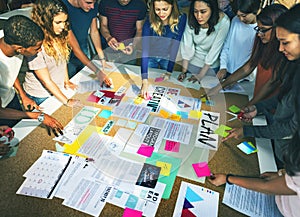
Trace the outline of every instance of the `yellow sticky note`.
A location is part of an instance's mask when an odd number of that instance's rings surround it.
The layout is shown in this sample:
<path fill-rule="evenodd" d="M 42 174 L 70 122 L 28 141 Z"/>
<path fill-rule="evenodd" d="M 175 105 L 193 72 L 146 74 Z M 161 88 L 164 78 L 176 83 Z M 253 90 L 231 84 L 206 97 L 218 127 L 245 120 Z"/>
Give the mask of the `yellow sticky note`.
<path fill-rule="evenodd" d="M 159 111 L 159 113 L 162 117 L 167 118 L 169 117 L 169 113 L 166 111 L 162 109 Z"/>
<path fill-rule="evenodd" d="M 197 110 L 191 110 L 189 116 L 190 114 L 190 118 L 200 119 L 202 115 L 202 112 Z"/>
<path fill-rule="evenodd" d="M 181 120 L 181 116 L 176 114 L 171 114 L 170 119 L 176 121 L 180 121 Z"/>
<path fill-rule="evenodd" d="M 207 101 L 206 98 L 207 97 L 202 97 L 201 100 L 201 102 L 205 103 Z"/>
<path fill-rule="evenodd" d="M 121 44 L 120 42 L 117 48 L 119 50 L 124 50 L 125 48 L 125 44 L 121 42 Z"/>
<path fill-rule="evenodd" d="M 171 171 L 172 164 L 160 161 L 157 161 L 156 164 L 156 166 L 161 167 L 161 169 L 160 174 L 164 176 L 169 176 Z"/>
<path fill-rule="evenodd" d="M 143 102 L 143 98 L 142 97 L 138 97 L 134 100 L 134 104 L 141 104 Z"/>

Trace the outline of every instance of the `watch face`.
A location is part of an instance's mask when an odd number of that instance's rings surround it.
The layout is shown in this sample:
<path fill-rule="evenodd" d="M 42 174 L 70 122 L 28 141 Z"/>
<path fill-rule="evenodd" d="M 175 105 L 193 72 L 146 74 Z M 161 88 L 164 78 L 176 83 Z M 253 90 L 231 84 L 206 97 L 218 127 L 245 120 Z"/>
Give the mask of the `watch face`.
<path fill-rule="evenodd" d="M 44 120 L 44 114 L 42 112 L 38 117 L 38 121 L 41 122 L 45 121 Z"/>

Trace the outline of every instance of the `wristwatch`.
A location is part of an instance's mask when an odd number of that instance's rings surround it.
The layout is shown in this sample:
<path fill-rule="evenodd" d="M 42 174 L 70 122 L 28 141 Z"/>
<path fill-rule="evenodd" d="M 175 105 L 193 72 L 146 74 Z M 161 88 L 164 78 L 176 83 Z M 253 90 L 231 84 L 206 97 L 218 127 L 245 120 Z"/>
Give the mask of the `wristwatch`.
<path fill-rule="evenodd" d="M 44 114 L 45 113 L 41 112 L 37 119 L 38 119 L 39 122 L 43 122 L 45 118 L 44 115 Z"/>

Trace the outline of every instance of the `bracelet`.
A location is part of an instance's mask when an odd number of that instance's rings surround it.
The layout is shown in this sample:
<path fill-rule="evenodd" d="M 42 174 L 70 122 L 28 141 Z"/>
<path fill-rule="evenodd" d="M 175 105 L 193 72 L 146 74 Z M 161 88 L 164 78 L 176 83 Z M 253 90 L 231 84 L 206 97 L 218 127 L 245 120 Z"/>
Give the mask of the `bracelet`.
<path fill-rule="evenodd" d="M 103 58 L 99 58 L 100 61 L 106 60 L 104 56 Z"/>
<path fill-rule="evenodd" d="M 226 177 L 226 183 L 230 185 L 234 184 L 229 181 L 229 177 L 234 177 L 234 175 L 232 174 L 227 174 Z"/>

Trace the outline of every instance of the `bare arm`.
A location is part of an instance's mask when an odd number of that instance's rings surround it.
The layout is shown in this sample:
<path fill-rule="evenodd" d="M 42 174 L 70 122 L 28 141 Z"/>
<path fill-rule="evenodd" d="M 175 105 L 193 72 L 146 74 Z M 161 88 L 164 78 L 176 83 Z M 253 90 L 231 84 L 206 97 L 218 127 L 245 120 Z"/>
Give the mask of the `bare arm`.
<path fill-rule="evenodd" d="M 91 40 L 92 38 L 93 43 L 98 55 L 99 55 L 99 58 L 102 59 L 104 58 L 104 55 L 101 44 L 100 36 L 97 25 L 97 18 L 94 18 L 91 23 L 90 30 Z"/>
<path fill-rule="evenodd" d="M 39 110 L 40 108 L 36 103 L 36 102 L 28 97 L 24 91 L 20 83 L 18 77 L 14 83 L 14 87 L 17 91 L 18 92 L 25 110 L 33 110 L 34 108 Z"/>
<path fill-rule="evenodd" d="M 280 84 L 280 81 L 276 80 L 275 80 L 272 78 L 266 82 L 262 87 L 260 91 L 251 99 L 247 105 L 253 105 L 264 99 L 268 96 L 278 88 Z"/>
<path fill-rule="evenodd" d="M 105 39 L 107 43 L 112 49 L 117 50 L 118 46 L 118 44 L 119 42 L 111 35 L 109 30 L 108 27 L 108 21 L 107 17 L 103 16 L 100 16 L 101 27 L 100 30 L 102 35 Z"/>
<path fill-rule="evenodd" d="M 229 178 L 228 176 L 228 181 L 233 184 L 252 190 L 259 192 L 268 194 L 281 195 L 296 195 L 296 192 L 288 188 L 284 176 L 278 176 L 274 178 L 270 179 L 262 178 L 254 178 L 248 177 L 234 176 L 230 176 Z M 209 178 L 208 180 L 213 184 L 218 186 L 226 183 L 226 175 L 224 174 L 215 174 L 214 176 Z"/>

